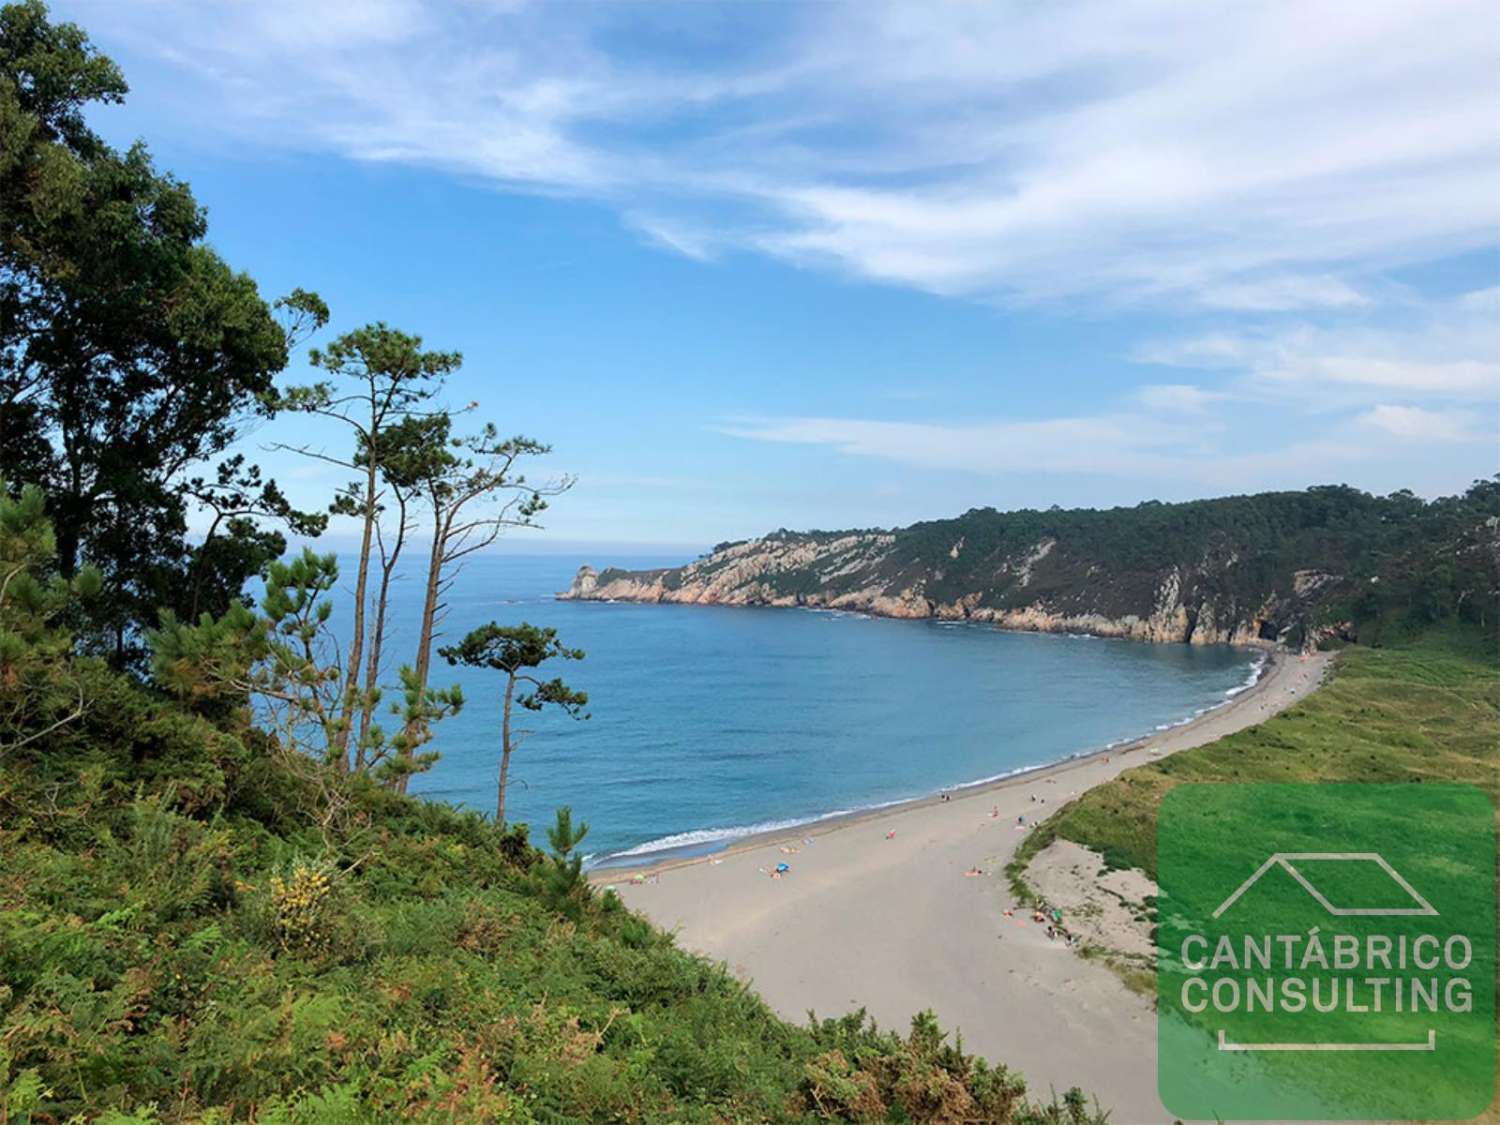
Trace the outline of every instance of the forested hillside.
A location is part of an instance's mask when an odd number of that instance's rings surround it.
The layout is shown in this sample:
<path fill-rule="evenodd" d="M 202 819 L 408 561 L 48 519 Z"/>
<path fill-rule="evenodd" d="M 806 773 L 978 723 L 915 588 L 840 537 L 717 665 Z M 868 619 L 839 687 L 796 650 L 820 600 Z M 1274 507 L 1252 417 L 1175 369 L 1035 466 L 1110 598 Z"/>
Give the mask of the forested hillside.
<path fill-rule="evenodd" d="M 761 539 L 724 544 L 682 568 L 645 572 L 584 569 L 564 596 L 590 599 L 826 606 L 908 617 L 965 617 L 1015 628 L 1091 632 L 1161 641 L 1311 644 L 1329 636 L 1373 640 L 1394 619 L 1416 628 L 1450 617 L 1487 626 L 1500 620 L 1500 481 L 1478 481 L 1462 495 L 1426 502 L 1406 491 L 1380 498 L 1343 485 L 1173 504 L 1148 502 L 1130 508 L 1000 512 L 986 508 L 893 531 L 776 532 Z"/>

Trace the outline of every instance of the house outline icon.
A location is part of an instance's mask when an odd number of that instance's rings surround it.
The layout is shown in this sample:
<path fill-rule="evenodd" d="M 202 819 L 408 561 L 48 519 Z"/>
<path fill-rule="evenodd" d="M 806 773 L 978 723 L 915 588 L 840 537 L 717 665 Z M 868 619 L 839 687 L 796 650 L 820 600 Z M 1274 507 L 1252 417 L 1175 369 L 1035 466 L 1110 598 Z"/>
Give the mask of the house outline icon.
<path fill-rule="evenodd" d="M 1259 868 L 1219 905 L 1212 915 L 1216 920 L 1224 913 L 1273 867 L 1279 866 L 1292 876 L 1331 916 L 1348 917 L 1438 916 L 1439 912 L 1378 852 L 1278 852 L 1272 854 Z M 1336 907 L 1291 861 L 1324 861 L 1375 862 L 1419 905 L 1410 907 L 1382 907 L 1378 908 Z"/>

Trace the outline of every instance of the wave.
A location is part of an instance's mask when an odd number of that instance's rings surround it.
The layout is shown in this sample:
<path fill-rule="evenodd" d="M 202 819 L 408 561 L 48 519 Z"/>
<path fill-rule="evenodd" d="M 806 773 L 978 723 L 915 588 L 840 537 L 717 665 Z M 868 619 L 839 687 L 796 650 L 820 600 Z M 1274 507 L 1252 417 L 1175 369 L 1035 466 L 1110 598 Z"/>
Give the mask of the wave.
<path fill-rule="evenodd" d="M 596 871 L 602 866 L 629 866 L 618 861 L 646 857 L 664 857 L 674 853 L 691 854 L 716 851 L 737 839 L 812 825 L 847 816 L 871 813 L 943 793 L 957 793 L 1046 768 L 1094 752 L 1085 750 L 1054 761 L 1023 766 L 996 774 L 944 787 L 922 795 L 900 797 L 801 817 L 765 821 L 752 824 L 699 829 L 671 834 L 623 850 L 585 857 L 585 866 Z"/>
<path fill-rule="evenodd" d="M 1250 670 L 1246 678 L 1241 684 L 1226 690 L 1225 694 L 1227 698 L 1232 698 L 1248 690 L 1257 683 L 1264 669 L 1267 658 L 1264 652 L 1258 654 L 1251 664 Z"/>
<path fill-rule="evenodd" d="M 587 860 L 591 866 L 632 857 L 691 850 L 705 845 L 720 844 L 748 836 L 800 827 L 860 810 L 843 809 L 811 816 L 765 821 L 747 825 L 705 828 L 670 834 L 627 849 L 608 853 L 598 857 L 590 856 Z M 871 810 L 886 805 L 872 805 Z M 901 802 L 893 801 L 884 804 L 895 804 Z"/>

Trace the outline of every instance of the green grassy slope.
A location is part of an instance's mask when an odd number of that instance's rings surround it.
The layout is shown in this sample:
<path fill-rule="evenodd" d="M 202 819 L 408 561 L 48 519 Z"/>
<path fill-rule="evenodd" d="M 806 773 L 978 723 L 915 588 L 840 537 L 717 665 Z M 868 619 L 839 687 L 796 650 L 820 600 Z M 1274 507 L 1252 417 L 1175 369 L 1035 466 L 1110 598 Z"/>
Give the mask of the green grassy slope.
<path fill-rule="evenodd" d="M 1348 647 L 1339 654 L 1330 682 L 1301 703 L 1265 723 L 1209 744 L 1123 772 L 1116 780 L 1083 794 L 1029 837 L 1018 859 L 1022 864 L 1054 838 L 1063 837 L 1102 852 L 1109 866 L 1141 869 L 1156 876 L 1155 816 L 1162 797 L 1171 787 L 1185 782 L 1458 781 L 1476 784 L 1500 801 L 1500 658 L 1492 637 L 1471 630 L 1436 631 L 1395 648 Z"/>

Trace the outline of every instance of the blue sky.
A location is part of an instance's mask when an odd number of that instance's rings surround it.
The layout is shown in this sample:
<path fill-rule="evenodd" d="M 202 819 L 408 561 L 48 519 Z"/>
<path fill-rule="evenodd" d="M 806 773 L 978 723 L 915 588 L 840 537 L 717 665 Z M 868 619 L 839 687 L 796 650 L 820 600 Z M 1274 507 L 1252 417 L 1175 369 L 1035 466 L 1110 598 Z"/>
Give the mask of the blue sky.
<path fill-rule="evenodd" d="M 1191 5 L 1122 0 L 1041 5 L 527 3 L 523 0 L 273 0 L 231 5 L 182 0 L 71 0 L 54 4 L 124 66 L 133 94 L 95 120 L 118 143 L 142 136 L 209 208 L 212 243 L 273 296 L 300 284 L 329 299 L 337 332 L 380 318 L 466 355 L 452 398 L 556 448 L 540 471 L 579 478 L 549 515 L 546 543 L 692 545 L 787 527 L 892 526 L 981 506 L 1110 505 L 1343 481 L 1377 491 L 1453 492 L 1500 467 L 1500 31 L 1486 3 Z M 250 446 L 296 498 L 314 504 L 333 482 L 318 466 L 259 450 L 265 431 Z M 338 445 L 340 435 L 278 421 L 276 437 Z"/>

